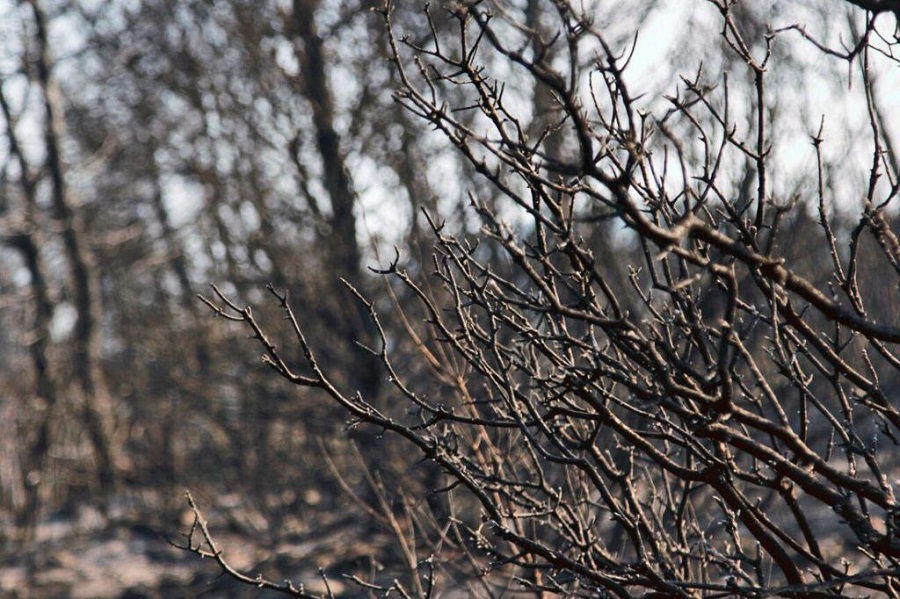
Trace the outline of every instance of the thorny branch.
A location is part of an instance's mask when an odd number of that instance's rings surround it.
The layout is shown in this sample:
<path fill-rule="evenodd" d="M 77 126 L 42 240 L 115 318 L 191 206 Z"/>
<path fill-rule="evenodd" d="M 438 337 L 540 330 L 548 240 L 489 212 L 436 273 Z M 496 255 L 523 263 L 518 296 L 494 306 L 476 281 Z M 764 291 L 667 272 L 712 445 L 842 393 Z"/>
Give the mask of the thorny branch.
<path fill-rule="evenodd" d="M 225 559 L 223 550 L 219 548 L 210 531 L 208 525 L 190 491 L 186 491 L 185 495 L 193 514 L 193 522 L 188 532 L 184 534 L 185 539 L 184 543 L 170 542 L 177 548 L 191 552 L 202 558 L 210 558 L 214 560 L 224 573 L 239 581 L 264 589 L 273 591 L 304 599 L 321 599 L 326 598 L 333 599 L 334 595 L 329 585 L 327 577 L 322 574 L 322 579 L 328 590 L 326 595 L 306 593 L 302 585 L 296 587 L 293 582 L 287 580 L 280 584 L 264 579 L 261 574 L 250 576 L 242 573 L 230 565 Z"/>
<path fill-rule="evenodd" d="M 803 207 L 800 202 L 780 203 L 773 198 L 766 78 L 772 40 L 792 28 L 768 32 L 761 60 L 745 42 L 731 3 L 718 2 L 726 44 L 753 81 L 748 133 L 737 134 L 727 85 L 686 79 L 664 117 L 645 115 L 626 82 L 627 53 L 617 52 L 576 4 L 556 3 L 558 35 L 532 53 L 508 40 L 506 24 L 478 1 L 454 5 L 455 36 L 443 39 L 432 24 L 433 45 L 397 37 L 389 3 L 382 11 L 399 80 L 398 102 L 445 136 L 498 196 L 470 198 L 484 228 L 478 241 L 450 234 L 428 214 L 435 243 L 433 274 L 441 289 L 429 292 L 395 260 L 379 272 L 417 297 L 424 323 L 420 332 L 408 314 L 401 315 L 443 391 L 410 379 L 391 353 L 391 338 L 372 302 L 347 283 L 374 323 L 378 347 L 370 348 L 390 378 L 392 399 L 385 404 L 335 385 L 309 345 L 287 297 L 273 291 L 305 359 L 302 375 L 286 362 L 249 308 L 240 308 L 215 288 L 217 301 L 203 300 L 217 315 L 245 324 L 265 350 L 263 360 L 290 383 L 321 389 L 355 420 L 404 438 L 425 459 L 439 466 L 450 488 L 467 492 L 472 547 L 491 568 L 513 567 L 526 588 L 572 595 L 629 597 L 646 590 L 667 597 L 855 596 L 863 592 L 896 596 L 900 564 L 900 511 L 894 491 L 900 413 L 883 380 L 898 364 L 899 326 L 870 307 L 879 289 L 861 289 L 853 274 L 864 250 L 898 271 L 897 239 L 882 217 L 899 189 L 878 183 L 884 168 L 876 109 L 872 109 L 874 155 L 865 208 L 845 252 L 828 211 L 820 161 L 811 205 L 818 211 L 827 276 L 804 266 L 781 240 Z M 498 60 L 549 91 L 557 103 L 565 151 L 545 151 L 546 132 L 534 136 L 500 81 L 489 74 Z M 619 259 L 597 223 L 613 219 L 633 235 L 638 250 Z M 423 338 L 465 363 L 464 375 L 437 360 Z M 739 159 L 753 166 L 736 189 L 725 165 Z M 874 12 L 898 9 L 890 2 L 852 2 Z M 502 253 L 506 262 L 486 260 L 485 246 Z M 862 249 L 859 239 L 865 231 L 878 241 Z M 822 130 L 812 138 L 821 162 Z M 866 56 L 865 44 L 843 58 Z M 200 531 L 218 557 L 198 514 Z"/>

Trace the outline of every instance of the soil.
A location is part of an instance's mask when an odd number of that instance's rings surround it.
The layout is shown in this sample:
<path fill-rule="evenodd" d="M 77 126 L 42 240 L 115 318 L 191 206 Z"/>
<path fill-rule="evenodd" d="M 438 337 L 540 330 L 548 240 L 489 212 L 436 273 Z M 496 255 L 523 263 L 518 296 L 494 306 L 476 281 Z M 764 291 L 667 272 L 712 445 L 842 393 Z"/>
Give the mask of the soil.
<path fill-rule="evenodd" d="M 77 509 L 48 518 L 38 524 L 32 539 L 25 541 L 5 540 L 0 548 L 0 597 L 7 599 L 164 599 L 186 597 L 261 598 L 283 596 L 240 583 L 222 575 L 216 564 L 173 546 L 170 541 L 184 543 L 184 538 L 179 532 L 189 529 L 191 518 L 190 512 L 184 514 L 181 522 L 152 526 L 142 523 L 140 518 L 105 518 L 96 508 L 80 505 Z M 312 559 L 330 544 L 331 549 L 340 544 L 342 535 L 337 530 L 331 537 L 290 543 L 281 542 L 275 547 L 249 541 L 247 535 L 228 530 L 215 536 L 230 565 L 254 576 L 260 572 L 281 582 L 288 571 L 296 583 L 303 579 L 308 592 L 321 592 L 325 590 Z M 336 595 L 347 589 L 339 579 L 329 582 Z M 0 522 L 0 530 L 11 530 L 8 522 Z"/>

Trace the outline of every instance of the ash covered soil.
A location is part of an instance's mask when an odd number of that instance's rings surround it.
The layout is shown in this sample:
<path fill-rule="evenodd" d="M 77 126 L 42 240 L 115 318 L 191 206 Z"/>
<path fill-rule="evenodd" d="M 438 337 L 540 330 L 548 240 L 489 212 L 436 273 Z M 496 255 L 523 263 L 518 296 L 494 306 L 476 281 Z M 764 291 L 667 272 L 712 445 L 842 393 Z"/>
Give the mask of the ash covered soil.
<path fill-rule="evenodd" d="M 189 509 L 170 519 L 148 524 L 148 517 L 126 517 L 120 508 L 118 515 L 104 517 L 96 507 L 81 505 L 73 509 L 53 515 L 38 523 L 33 538 L 25 541 L 12 538 L 10 522 L 0 522 L 0 530 L 4 531 L 0 548 L 0 597 L 7 599 L 71 599 L 214 597 L 252 598 L 282 596 L 240 583 L 222 575 L 215 563 L 174 547 L 169 541 L 183 544 L 193 518 Z M 281 583 L 288 576 L 296 584 L 302 583 L 308 592 L 325 592 L 325 586 L 318 574 L 319 561 L 325 556 L 345 562 L 362 559 L 360 553 L 349 555 L 352 524 L 336 522 L 314 535 L 297 534 L 287 540 L 272 541 L 269 533 L 245 522 L 244 526 L 231 515 L 215 509 L 206 515 L 215 538 L 227 561 L 234 567 L 252 576 L 260 573 Z M 328 582 L 334 593 L 340 595 L 348 590 L 338 577 Z M 251 518 L 242 510 L 243 520 Z"/>

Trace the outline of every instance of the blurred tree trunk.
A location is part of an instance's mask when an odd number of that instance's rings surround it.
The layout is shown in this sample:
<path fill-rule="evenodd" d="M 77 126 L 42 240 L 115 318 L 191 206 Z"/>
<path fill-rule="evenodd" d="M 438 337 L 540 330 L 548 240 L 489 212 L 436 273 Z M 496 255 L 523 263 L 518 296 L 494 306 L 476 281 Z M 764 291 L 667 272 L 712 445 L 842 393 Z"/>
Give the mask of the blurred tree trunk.
<path fill-rule="evenodd" d="M 300 88 L 311 109 L 317 150 L 321 160 L 323 173 L 322 181 L 331 203 L 329 222 L 330 237 L 324 240 L 329 262 L 334 271 L 327 274 L 329 284 L 325 300 L 330 302 L 329 311 L 336 332 L 348 348 L 347 371 L 350 382 L 367 396 L 374 397 L 380 388 L 380 369 L 374 357 L 354 349 L 353 345 L 358 341 L 367 342 L 374 331 L 365 309 L 356 301 L 350 298 L 340 282 L 341 277 L 358 286 L 362 282 L 361 253 L 358 241 L 354 210 L 356 195 L 341 148 L 341 138 L 335 127 L 335 114 L 334 101 L 327 77 L 324 43 L 316 28 L 315 17 L 320 5 L 320 0 L 294 0 L 290 23 L 287 30 L 293 39 L 293 46 L 299 65 Z"/>
<path fill-rule="evenodd" d="M 24 219 L 21 230 L 13 232 L 5 238 L 5 243 L 21 252 L 29 274 L 34 316 L 30 337 L 29 352 L 34 369 L 35 383 L 35 411 L 42 413 L 36 437 L 26 456 L 21 460 L 22 478 L 25 483 L 26 501 L 20 522 L 22 535 L 28 537 L 32 536 L 42 502 L 41 495 L 46 486 L 41 484 L 45 467 L 45 461 L 51 442 L 50 421 L 58 400 L 58 384 L 52 371 L 48 354 L 53 306 L 39 250 L 41 244 L 40 229 L 35 225 L 36 197 L 36 183 L 25 160 L 14 126 L 14 120 L 9 104 L 0 86 L 0 105 L 7 127 L 7 134 L 10 152 L 17 162 L 20 172 L 19 181 L 25 202 Z"/>
<path fill-rule="evenodd" d="M 97 463 L 96 472 L 101 489 L 109 491 L 115 484 L 117 475 L 117 457 L 112 439 L 113 429 L 110 397 L 101 363 L 102 342 L 99 324 L 102 316 L 97 269 L 86 241 L 86 235 L 74 210 L 66 188 L 64 166 L 59 147 L 64 131 L 64 116 L 59 90 L 51 76 L 51 62 L 45 15 L 37 1 L 31 0 L 35 22 L 38 47 L 37 73 L 45 115 L 45 135 L 46 167 L 51 179 L 51 192 L 54 215 L 59 224 L 71 276 L 74 303 L 77 315 L 74 332 L 74 370 L 83 398 L 83 415 Z"/>

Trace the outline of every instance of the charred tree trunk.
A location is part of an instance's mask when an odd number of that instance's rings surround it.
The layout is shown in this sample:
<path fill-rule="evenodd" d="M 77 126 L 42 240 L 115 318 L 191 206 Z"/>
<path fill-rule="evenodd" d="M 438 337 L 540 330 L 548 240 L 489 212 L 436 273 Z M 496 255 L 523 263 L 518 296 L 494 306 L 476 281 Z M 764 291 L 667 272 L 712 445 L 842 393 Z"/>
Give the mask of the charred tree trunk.
<path fill-rule="evenodd" d="M 334 324 L 334 328 L 353 356 L 346 360 L 346 369 L 350 383 L 368 396 L 375 397 L 380 387 L 380 370 L 374 357 L 356 350 L 354 346 L 357 341 L 367 341 L 374 332 L 365 309 L 357 301 L 345 301 L 347 293 L 340 281 L 341 277 L 358 285 L 361 274 L 360 268 L 361 253 L 358 241 L 354 211 L 356 195 L 342 152 L 340 135 L 334 126 L 335 114 L 333 97 L 327 79 L 323 40 L 318 33 L 315 21 L 319 0 L 295 0 L 289 26 L 300 68 L 300 83 L 301 90 L 311 109 L 317 149 L 323 168 L 323 184 L 331 202 L 331 212 L 328 222 L 331 236 L 325 240 L 330 264 L 335 271 L 331 274 L 328 296 L 332 305 L 324 310 L 324 316 Z"/>
<path fill-rule="evenodd" d="M 30 276 L 34 318 L 30 337 L 29 352 L 34 369 L 35 381 L 35 409 L 43 412 L 33 444 L 22 461 L 22 475 L 26 488 L 26 504 L 20 520 L 22 534 L 27 537 L 32 535 L 43 503 L 42 482 L 51 441 L 51 424 L 53 412 L 58 403 L 58 385 L 51 368 L 49 356 L 50 324 L 53 314 L 53 306 L 39 252 L 40 240 L 34 238 L 41 233 L 34 222 L 36 207 L 36 185 L 21 149 L 14 125 L 14 121 L 8 101 L 0 87 L 0 107 L 7 125 L 7 135 L 11 153 L 18 163 L 20 171 L 20 182 L 25 202 L 25 222 L 21 231 L 17 231 L 6 237 L 5 243 L 21 253 Z"/>
<path fill-rule="evenodd" d="M 45 115 L 46 166 L 51 179 L 52 204 L 55 218 L 59 222 L 67 260 L 70 268 L 74 302 L 77 315 L 74 336 L 74 350 L 75 372 L 83 399 L 83 415 L 97 463 L 95 469 L 101 489 L 109 490 L 114 486 L 117 476 L 116 456 L 112 439 L 111 401 L 101 364 L 101 333 L 99 327 L 102 313 L 97 268 L 85 240 L 85 234 L 68 197 L 64 176 L 64 167 L 59 148 L 59 141 L 63 132 L 64 115 L 59 101 L 59 91 L 51 77 L 51 63 L 45 16 L 37 1 L 33 0 L 31 4 L 35 21 L 39 53 L 37 66 L 38 82 L 42 92 Z"/>

